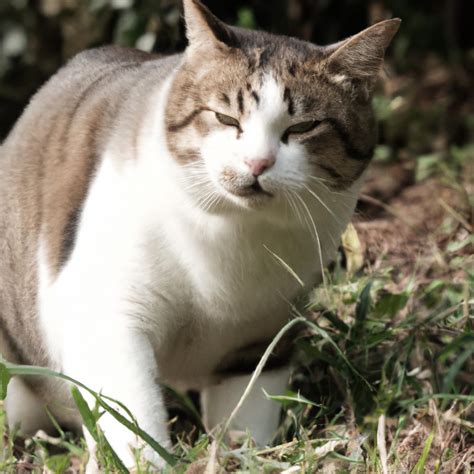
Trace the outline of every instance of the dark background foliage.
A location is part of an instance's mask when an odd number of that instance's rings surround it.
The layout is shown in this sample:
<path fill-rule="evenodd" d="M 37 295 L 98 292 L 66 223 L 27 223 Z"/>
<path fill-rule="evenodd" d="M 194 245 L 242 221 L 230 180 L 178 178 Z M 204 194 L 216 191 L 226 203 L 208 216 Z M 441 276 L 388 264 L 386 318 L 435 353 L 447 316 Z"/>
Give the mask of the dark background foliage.
<path fill-rule="evenodd" d="M 423 1 L 399 0 L 273 0 L 209 0 L 205 2 L 217 16 L 232 24 L 296 36 L 321 44 L 333 42 L 355 33 L 374 22 L 387 17 L 398 16 L 403 19 L 402 27 L 390 52 L 391 75 L 409 73 L 413 78 L 422 75 L 429 69 L 443 75 L 442 96 L 450 98 L 439 106 L 448 112 L 459 111 L 469 98 L 474 67 L 473 37 L 471 28 L 472 9 L 470 0 L 445 0 Z M 185 47 L 180 0 L 0 0 L 0 139 L 5 136 L 31 96 L 45 80 L 78 51 L 103 44 L 114 43 L 169 53 L 181 50 Z M 451 122 L 436 107 L 433 127 L 450 127 L 448 141 L 465 142 L 469 137 L 468 127 L 472 130 L 472 111 L 461 110 L 462 119 Z M 427 98 L 436 102 L 439 88 L 435 77 Z M 400 141 L 400 136 L 394 136 L 392 145 Z M 405 134 L 402 141 L 411 138 Z"/>

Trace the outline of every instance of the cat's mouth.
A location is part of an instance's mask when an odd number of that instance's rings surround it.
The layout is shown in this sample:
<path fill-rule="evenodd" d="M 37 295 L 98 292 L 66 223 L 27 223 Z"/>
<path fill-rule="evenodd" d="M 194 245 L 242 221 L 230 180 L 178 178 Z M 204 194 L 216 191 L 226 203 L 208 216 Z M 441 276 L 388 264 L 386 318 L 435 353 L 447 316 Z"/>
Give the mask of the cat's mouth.
<path fill-rule="evenodd" d="M 273 197 L 273 194 L 265 190 L 262 186 L 258 179 L 254 179 L 256 180 L 251 184 L 246 186 L 236 187 L 230 190 L 231 193 L 240 197 L 265 197 L 263 196 L 269 197 Z"/>

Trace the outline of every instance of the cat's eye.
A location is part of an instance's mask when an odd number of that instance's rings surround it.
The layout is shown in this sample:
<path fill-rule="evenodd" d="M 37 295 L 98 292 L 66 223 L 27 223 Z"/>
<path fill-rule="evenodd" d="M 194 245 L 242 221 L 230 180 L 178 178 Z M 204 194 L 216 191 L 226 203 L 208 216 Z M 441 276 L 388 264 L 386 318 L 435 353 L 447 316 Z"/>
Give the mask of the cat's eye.
<path fill-rule="evenodd" d="M 310 120 L 308 121 L 302 122 L 294 125 L 288 128 L 285 132 L 285 136 L 287 136 L 291 134 L 302 134 L 311 131 L 317 127 L 321 122 L 316 120 Z"/>
<path fill-rule="evenodd" d="M 223 124 L 223 125 L 236 127 L 240 129 L 240 125 L 239 121 L 227 115 L 216 112 L 215 114 L 218 121 Z"/>

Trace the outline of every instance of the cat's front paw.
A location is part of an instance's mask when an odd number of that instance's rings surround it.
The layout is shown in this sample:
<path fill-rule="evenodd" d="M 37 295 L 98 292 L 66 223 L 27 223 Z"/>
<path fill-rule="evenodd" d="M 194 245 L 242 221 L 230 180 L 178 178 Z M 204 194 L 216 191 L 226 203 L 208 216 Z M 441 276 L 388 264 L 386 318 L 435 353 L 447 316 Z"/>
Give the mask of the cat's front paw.
<path fill-rule="evenodd" d="M 113 428 L 105 429 L 104 433 L 109 444 L 129 472 L 142 472 L 141 467 L 146 466 L 148 472 L 161 472 L 167 464 L 163 458 L 133 433 L 124 427 L 115 425 Z M 86 474 L 97 474 L 105 471 L 101 468 L 97 456 L 97 444 L 85 429 L 84 431 L 89 453 L 89 460 L 86 466 Z M 167 434 L 156 438 L 160 445 L 167 450 L 171 450 L 171 443 Z"/>

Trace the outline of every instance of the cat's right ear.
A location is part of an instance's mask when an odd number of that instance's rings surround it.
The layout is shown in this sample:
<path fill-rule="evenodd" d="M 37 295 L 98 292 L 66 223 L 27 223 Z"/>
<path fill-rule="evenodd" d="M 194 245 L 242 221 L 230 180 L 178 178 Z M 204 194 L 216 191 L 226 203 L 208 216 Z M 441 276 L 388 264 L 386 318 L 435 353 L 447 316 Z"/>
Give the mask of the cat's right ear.
<path fill-rule="evenodd" d="M 228 26 L 211 13 L 209 9 L 198 0 L 183 0 L 186 31 L 186 35 L 189 41 L 188 50 L 192 51 L 213 48 L 224 50 L 228 48 L 237 46 L 237 40 L 235 35 Z"/>

